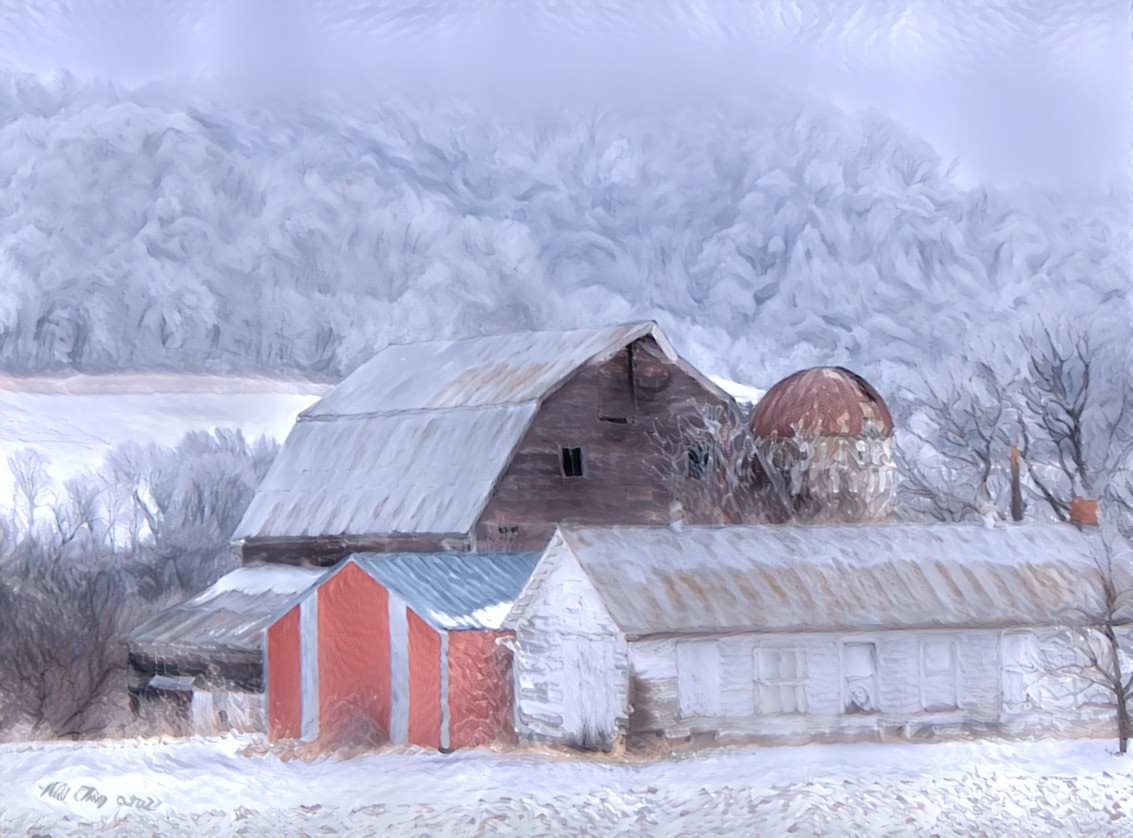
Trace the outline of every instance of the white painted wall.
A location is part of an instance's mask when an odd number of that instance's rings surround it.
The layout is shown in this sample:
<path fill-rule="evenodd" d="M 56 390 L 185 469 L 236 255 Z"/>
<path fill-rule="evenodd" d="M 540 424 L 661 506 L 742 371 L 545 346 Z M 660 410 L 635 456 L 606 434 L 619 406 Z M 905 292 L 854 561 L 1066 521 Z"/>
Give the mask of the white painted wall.
<path fill-rule="evenodd" d="M 629 713 L 627 651 L 625 641 L 575 557 L 555 538 L 512 611 L 507 624 L 516 631 L 513 642 L 515 690 L 516 731 L 523 737 L 587 747 L 611 749 L 625 731 Z"/>
<path fill-rule="evenodd" d="M 319 723 L 318 627 L 318 598 L 317 593 L 301 601 L 299 620 L 300 624 L 301 738 L 310 741 L 318 735 Z"/>
<path fill-rule="evenodd" d="M 635 702 L 629 728 L 636 733 L 681 737 L 713 731 L 729 736 L 760 735 L 805 731 L 835 734 L 912 724 L 960 725 L 966 723 L 1015 725 L 1057 724 L 1086 705 L 1086 680 L 1058 669 L 1059 662 L 1071 660 L 1073 637 L 1068 631 L 1042 629 L 1024 633 L 1025 642 L 997 630 L 944 630 L 865 632 L 840 634 L 746 634 L 729 636 L 640 640 L 628 644 Z M 1027 669 L 1020 687 L 1028 702 L 1003 704 L 1004 682 L 1012 683 L 1019 666 L 1004 662 L 1003 651 L 1021 645 L 1044 663 Z M 855 692 L 872 712 L 849 712 Z"/>
<path fill-rule="evenodd" d="M 391 685 L 390 729 L 390 742 L 394 744 L 407 744 L 409 736 L 409 667 L 407 603 L 391 590 L 388 594 L 388 620 L 390 643 Z"/>

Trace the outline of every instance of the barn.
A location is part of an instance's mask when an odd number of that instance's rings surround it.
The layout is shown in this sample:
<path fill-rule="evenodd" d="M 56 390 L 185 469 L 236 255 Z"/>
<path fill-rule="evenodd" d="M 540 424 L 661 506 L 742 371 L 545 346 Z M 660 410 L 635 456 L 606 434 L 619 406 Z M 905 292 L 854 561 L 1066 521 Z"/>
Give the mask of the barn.
<path fill-rule="evenodd" d="M 502 621 L 539 558 L 538 552 L 499 554 L 359 554 L 325 570 L 273 565 L 246 566 L 230 573 L 201 594 L 152 619 L 127 635 L 132 695 L 136 706 L 157 700 L 179 712 L 190 732 L 206 734 L 228 729 L 266 730 L 272 738 L 330 738 L 355 742 L 414 744 L 442 749 L 476 746 L 513 737 L 510 652 L 496 641 L 511 635 L 501 629 Z"/>
<path fill-rule="evenodd" d="M 266 630 L 267 727 L 271 738 L 325 738 L 418 745 L 441 749 L 470 747 L 513 738 L 510 652 L 497 641 L 510 636 L 500 625 L 539 558 L 537 552 L 493 554 L 356 554 L 334 568 Z"/>
<path fill-rule="evenodd" d="M 730 396 L 682 359 L 654 322 L 594 329 L 493 335 L 454 341 L 432 341 L 386 347 L 300 416 L 233 535 L 233 544 L 244 563 L 263 561 L 329 566 L 352 552 L 454 552 L 542 550 L 558 523 L 625 524 L 669 523 L 671 454 L 656 446 L 657 437 L 679 437 L 680 420 L 704 405 L 735 406 Z"/>
<path fill-rule="evenodd" d="M 769 743 L 1043 733 L 1066 735 L 1112 724 L 1113 712 L 1086 673 L 1068 674 L 1083 640 L 1079 630 L 1103 608 L 1103 582 L 1095 560 L 1096 540 L 1068 525 L 997 526 L 834 524 L 718 527 L 560 527 L 504 625 L 513 630 L 517 734 L 526 739 L 608 750 L 623 742 Z"/>

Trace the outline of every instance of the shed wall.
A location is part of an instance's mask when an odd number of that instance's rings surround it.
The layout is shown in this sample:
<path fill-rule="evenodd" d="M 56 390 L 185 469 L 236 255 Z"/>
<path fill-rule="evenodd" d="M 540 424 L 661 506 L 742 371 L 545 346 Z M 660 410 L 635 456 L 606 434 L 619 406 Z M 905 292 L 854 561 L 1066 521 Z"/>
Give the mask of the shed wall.
<path fill-rule="evenodd" d="M 498 741 L 514 742 L 511 653 L 496 640 L 512 636 L 512 632 L 464 630 L 450 632 L 447 659 L 449 675 L 450 746 L 454 748 L 474 747 Z"/>
<path fill-rule="evenodd" d="M 387 737 L 390 727 L 390 648 L 387 591 L 352 562 L 329 579 L 319 590 L 318 627 L 319 644 L 318 659 L 320 715 L 320 731 L 343 732 L 347 727 L 366 737 Z M 374 725 L 381 729 L 376 732 L 371 729 Z"/>
<path fill-rule="evenodd" d="M 525 738 L 607 749 L 613 748 L 624 732 L 629 712 L 628 656 L 625 644 L 593 587 L 573 557 L 560 545 L 551 547 L 515 608 L 514 670 L 516 731 Z"/>
<path fill-rule="evenodd" d="M 267 629 L 268 707 L 268 728 L 271 738 L 299 738 L 302 733 L 302 706 L 300 614 L 300 606 L 295 606 Z"/>
<path fill-rule="evenodd" d="M 441 747 L 442 703 L 441 636 L 410 609 L 407 614 L 409 677 L 408 743 L 435 748 Z"/>
<path fill-rule="evenodd" d="M 1076 717 L 1090 724 L 1098 714 L 1088 709 L 1079 712 L 1087 686 L 1083 680 L 1037 667 L 1026 673 L 1026 692 L 1034 701 L 1024 708 L 1006 707 L 1003 700 L 1004 666 L 1001 654 L 1004 632 L 996 630 L 913 630 L 830 634 L 751 634 L 700 638 L 643 640 L 630 643 L 634 704 L 629 723 L 634 738 L 681 739 L 709 733 L 722 742 L 753 740 L 782 741 L 832 740 L 997 731 L 1007 734 L 1060 726 Z M 1047 662 L 1069 659 L 1072 633 L 1043 628 L 1023 633 L 1033 637 L 1038 655 Z M 709 711 L 681 696 L 701 688 L 689 649 L 718 661 L 718 666 L 701 666 L 704 671 L 719 673 Z M 875 703 L 871 712 L 849 712 L 855 685 Z M 873 673 L 860 671 L 866 659 L 872 659 Z"/>

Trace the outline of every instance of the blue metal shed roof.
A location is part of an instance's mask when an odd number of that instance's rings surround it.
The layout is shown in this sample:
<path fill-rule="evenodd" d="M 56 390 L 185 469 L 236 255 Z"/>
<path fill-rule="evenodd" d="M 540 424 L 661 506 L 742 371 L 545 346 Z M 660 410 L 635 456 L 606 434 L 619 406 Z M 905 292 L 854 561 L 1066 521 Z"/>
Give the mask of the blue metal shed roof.
<path fill-rule="evenodd" d="M 355 554 L 351 558 L 387 589 L 401 597 L 418 616 L 441 630 L 499 629 L 513 602 L 525 585 L 540 557 L 540 552 L 518 553 L 423 554 L 403 553 L 386 554 L 376 553 Z"/>

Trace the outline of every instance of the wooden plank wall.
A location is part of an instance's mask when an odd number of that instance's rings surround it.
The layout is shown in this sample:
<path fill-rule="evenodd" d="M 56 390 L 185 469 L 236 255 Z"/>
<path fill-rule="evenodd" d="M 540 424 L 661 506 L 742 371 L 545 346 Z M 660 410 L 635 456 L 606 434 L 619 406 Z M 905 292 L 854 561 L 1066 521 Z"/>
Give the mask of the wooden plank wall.
<path fill-rule="evenodd" d="M 300 646 L 300 607 L 296 605 L 267 630 L 267 663 L 269 675 L 268 694 L 268 730 L 270 738 L 300 738 L 302 731 L 301 683 Z"/>
<path fill-rule="evenodd" d="M 442 744 L 442 717 L 441 636 L 410 609 L 407 614 L 409 676 L 408 743 L 433 748 L 440 748 Z"/>
<path fill-rule="evenodd" d="M 320 716 L 319 732 L 350 739 L 377 743 L 388 737 L 390 722 L 390 647 L 387 592 L 364 571 L 351 562 L 328 580 L 319 590 L 318 625 L 318 660 Z"/>
<path fill-rule="evenodd" d="M 637 739 L 655 737 L 681 739 L 708 733 L 722 742 L 831 740 L 880 737 L 885 730 L 923 726 L 946 731 L 1056 729 L 1078 714 L 1085 683 L 1070 684 L 1064 674 L 1037 674 L 1033 688 L 1041 704 L 1030 711 L 1011 713 L 1002 708 L 1000 647 L 1002 630 L 914 630 L 864 633 L 772 635 L 736 635 L 717 638 L 721 670 L 719 716 L 683 718 L 679 708 L 677 643 L 675 639 L 642 640 L 630 643 L 634 704 L 628 726 Z M 805 714 L 761 715 L 755 691 L 757 650 L 762 645 L 799 651 L 806 661 Z M 873 643 L 876 648 L 879 713 L 844 714 L 842 648 L 845 643 Z M 922 643 L 950 642 L 955 650 L 957 709 L 950 711 L 925 711 L 922 689 Z M 1041 655 L 1048 660 L 1067 656 L 1068 632 L 1043 629 L 1035 631 Z M 1097 715 L 1085 711 L 1083 720 Z"/>
<path fill-rule="evenodd" d="M 514 743 L 511 652 L 496 642 L 499 638 L 509 636 L 511 632 L 464 630 L 449 632 L 448 664 L 449 676 L 450 744 L 452 748 L 474 747 L 495 742 Z"/>
<path fill-rule="evenodd" d="M 668 524 L 670 493 L 664 474 L 670 466 L 667 457 L 651 439 L 652 434 L 676 435 L 678 417 L 700 403 L 719 401 L 692 377 L 648 351 L 646 337 L 602 364 L 583 368 L 544 403 L 487 505 L 476 531 L 478 549 L 542 549 L 550 539 L 556 522 L 600 525 Z M 585 466 L 585 477 L 563 477 L 559 457 L 563 447 L 582 447 Z"/>
<path fill-rule="evenodd" d="M 611 748 L 624 732 L 629 714 L 629 687 L 628 656 L 625 643 L 581 568 L 561 546 L 555 561 L 544 560 L 515 611 L 514 667 L 516 732 L 528 739 Z M 567 654 L 568 646 L 589 643 L 613 645 L 613 655 L 599 657 L 608 667 L 603 671 L 590 671 L 582 678 L 572 668 Z M 608 715 L 598 729 L 587 731 L 574 728 L 595 707 L 608 708 Z"/>

